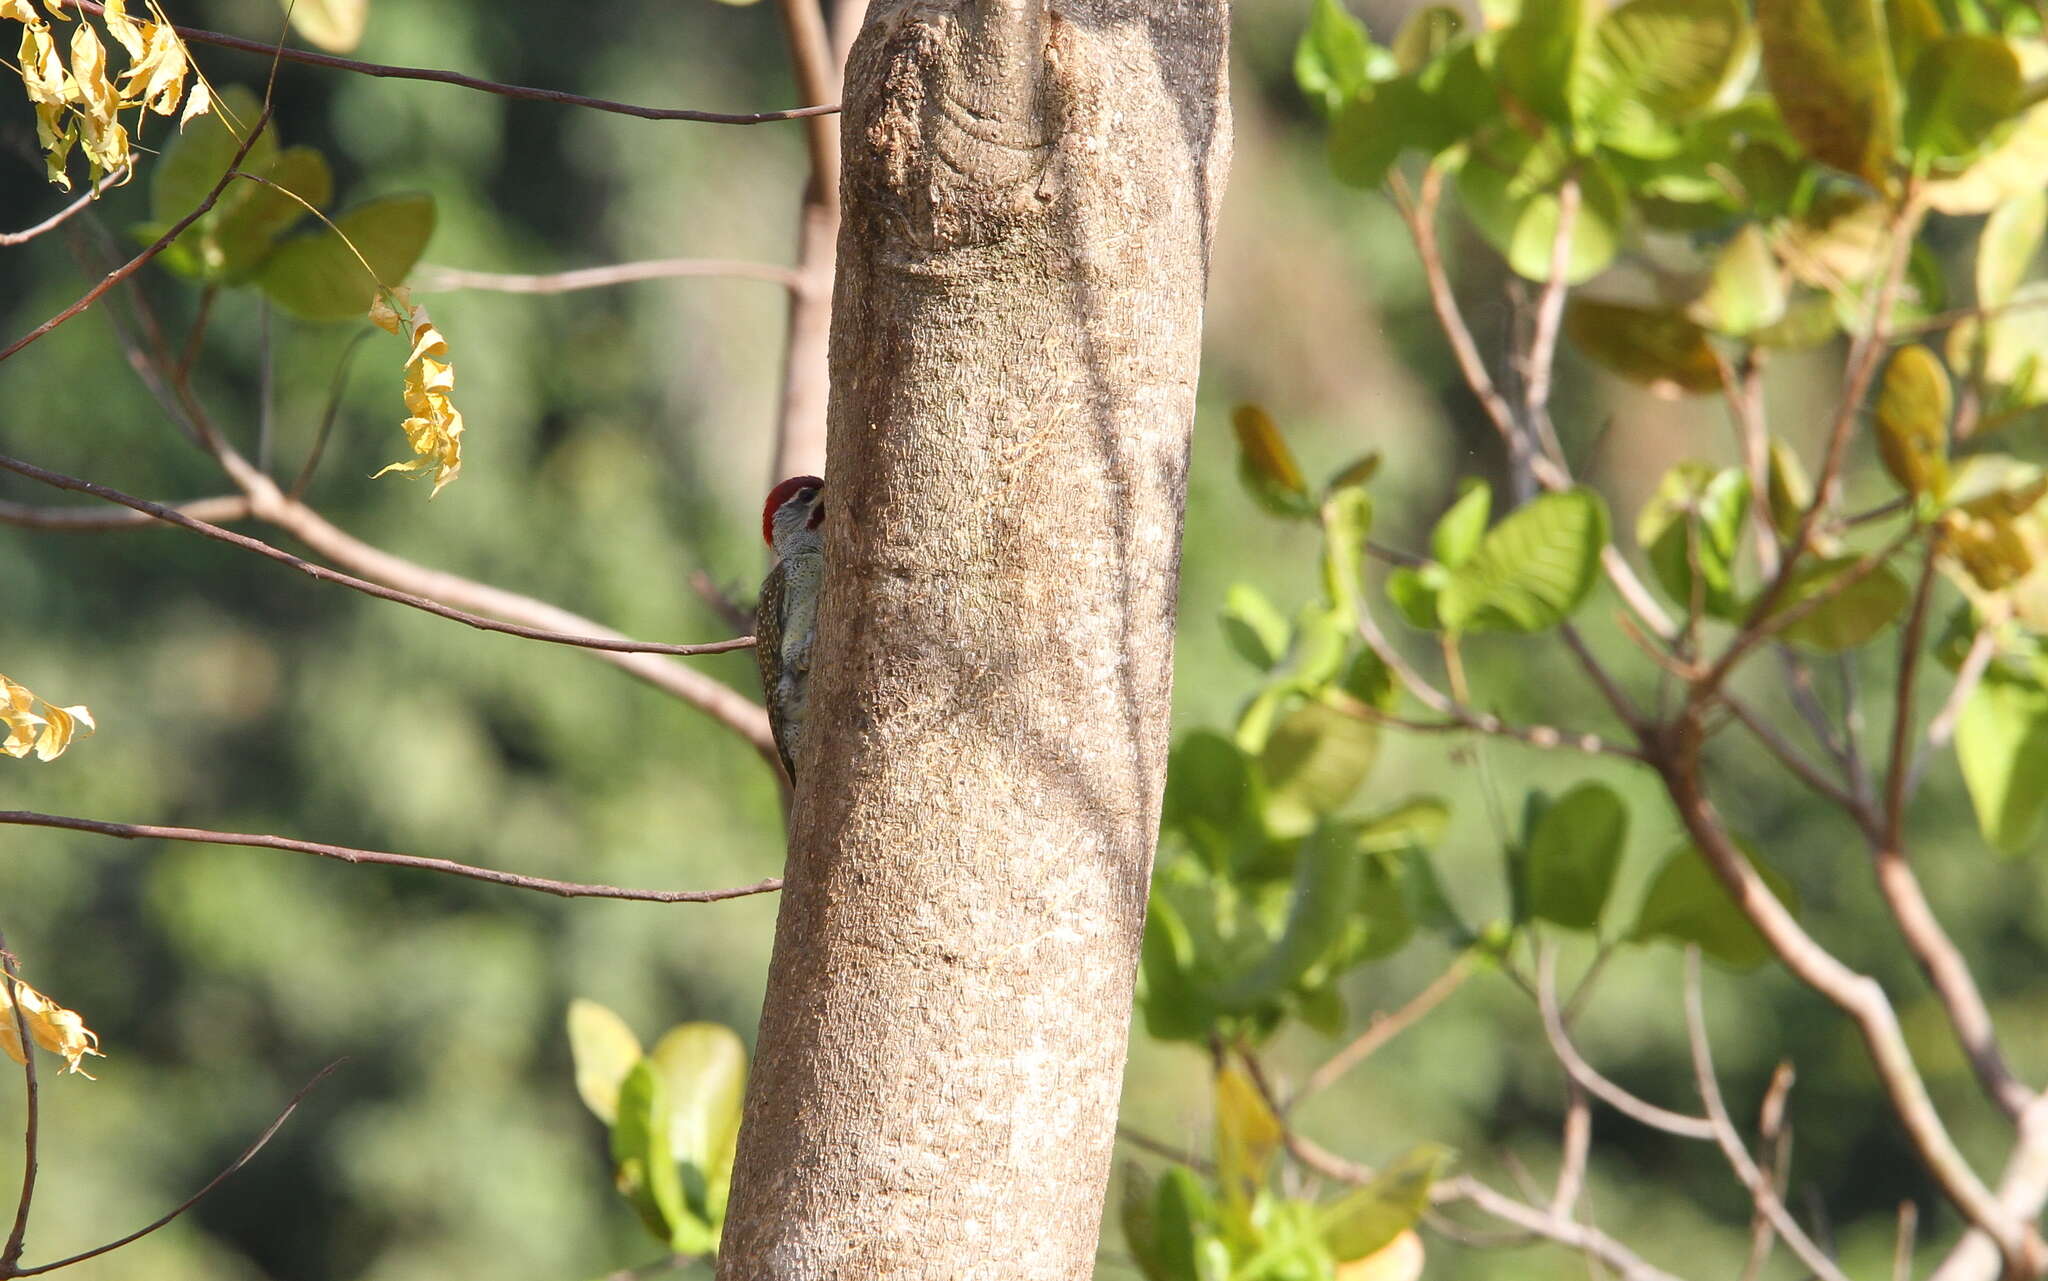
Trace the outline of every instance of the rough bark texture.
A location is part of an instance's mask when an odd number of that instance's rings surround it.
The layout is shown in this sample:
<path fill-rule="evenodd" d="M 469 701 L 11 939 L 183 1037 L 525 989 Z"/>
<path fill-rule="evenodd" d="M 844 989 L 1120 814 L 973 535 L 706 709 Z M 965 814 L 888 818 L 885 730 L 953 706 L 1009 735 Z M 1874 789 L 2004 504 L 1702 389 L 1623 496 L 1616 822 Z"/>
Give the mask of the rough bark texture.
<path fill-rule="evenodd" d="M 1209 241 L 1229 152 L 1224 0 L 935 0 L 876 0 L 846 70 L 842 231 L 833 329 L 825 585 L 784 897 L 719 1273 L 727 1281 L 908 1278 L 1003 1281 L 1090 1277 L 1107 1174 L 1165 760 L 1179 534 Z"/>

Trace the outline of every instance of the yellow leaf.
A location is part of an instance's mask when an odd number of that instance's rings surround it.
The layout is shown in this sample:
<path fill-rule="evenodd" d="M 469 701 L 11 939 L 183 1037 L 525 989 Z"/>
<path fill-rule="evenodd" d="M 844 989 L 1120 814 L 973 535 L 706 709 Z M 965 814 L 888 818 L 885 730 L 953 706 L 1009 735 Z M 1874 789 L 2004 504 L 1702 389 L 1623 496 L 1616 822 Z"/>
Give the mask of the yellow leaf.
<path fill-rule="evenodd" d="M 1407 1229 L 1378 1251 L 1361 1258 L 1340 1263 L 1335 1272 L 1336 1281 L 1416 1281 L 1421 1276 L 1425 1257 L 1423 1244 L 1414 1229 Z"/>
<path fill-rule="evenodd" d="M 17 1063 L 26 1062 L 15 1015 L 16 1004 L 35 1044 L 66 1059 L 65 1071 L 93 1078 L 80 1066 L 85 1056 L 104 1057 L 97 1048 L 99 1038 L 85 1024 L 80 1015 L 57 1004 L 17 978 L 14 982 L 14 998 L 10 1001 L 6 983 L 0 983 L 0 1050 Z"/>
<path fill-rule="evenodd" d="M 403 397 L 409 416 L 401 423 L 416 458 L 389 464 L 374 475 L 380 477 L 390 472 L 411 473 L 435 467 L 436 476 L 430 499 L 458 476 L 461 465 L 462 414 L 451 403 L 454 376 L 445 339 L 422 306 L 412 306 L 408 318 L 413 349 L 407 359 Z M 381 298 L 371 309 L 371 319 L 396 334 L 396 313 Z"/>
<path fill-rule="evenodd" d="M 45 703 L 25 687 L 0 674 L 0 725 L 6 728 L 7 736 L 0 744 L 0 752 L 21 759 L 33 751 L 41 761 L 50 761 L 62 754 L 76 739 L 89 736 L 96 727 L 90 712 L 85 706 L 58 707 Z"/>
<path fill-rule="evenodd" d="M 43 21 L 35 12 L 28 0 L 0 0 L 0 20 L 14 20 L 33 26 L 41 25 Z"/>
<path fill-rule="evenodd" d="M 72 36 L 70 65 L 73 99 L 81 108 L 80 126 L 85 153 L 93 167 L 94 177 L 125 165 L 129 151 L 127 130 L 119 120 L 120 96 L 108 74 L 105 48 L 91 26 L 81 21 Z"/>
<path fill-rule="evenodd" d="M 1226 1195 L 1238 1207 L 1249 1206 L 1264 1185 L 1269 1168 L 1283 1141 L 1284 1129 L 1245 1070 L 1233 1063 L 1225 1066 L 1216 1077 L 1217 1146 L 1217 1170 Z"/>
<path fill-rule="evenodd" d="M 169 116 L 177 110 L 190 64 L 183 42 L 167 23 L 145 23 L 142 28 L 144 48 L 124 74 L 123 94 L 130 105 L 140 104 L 159 115 Z M 206 106 L 188 106 L 182 121 L 204 111 Z M 202 99 L 204 85 L 195 79 L 193 97 L 196 103 Z"/>
<path fill-rule="evenodd" d="M 124 47 L 131 61 L 143 58 L 146 43 L 144 34 L 126 12 L 126 0 L 105 0 L 102 19 L 109 33 Z M 134 74 L 132 66 L 128 74 Z"/>
<path fill-rule="evenodd" d="M 204 79 L 195 77 L 186 105 L 180 116 L 179 125 L 181 130 L 191 119 L 209 112 L 212 108 L 212 99 L 210 89 Z"/>

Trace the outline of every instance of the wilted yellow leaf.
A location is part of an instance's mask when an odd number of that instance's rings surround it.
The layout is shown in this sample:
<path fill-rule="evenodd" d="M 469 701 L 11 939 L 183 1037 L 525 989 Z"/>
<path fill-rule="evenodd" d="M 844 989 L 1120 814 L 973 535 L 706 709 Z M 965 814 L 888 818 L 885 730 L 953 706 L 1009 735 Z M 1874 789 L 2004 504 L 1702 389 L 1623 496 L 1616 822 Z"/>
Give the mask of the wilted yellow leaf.
<path fill-rule="evenodd" d="M 1336 1281 L 1416 1281 L 1421 1276 L 1425 1254 L 1423 1244 L 1413 1228 L 1404 1231 L 1385 1246 L 1367 1256 L 1339 1263 L 1335 1273 Z"/>
<path fill-rule="evenodd" d="M 108 36 L 124 50 L 129 64 L 116 80 L 109 64 L 106 45 L 88 22 L 81 20 L 71 34 L 69 67 L 59 52 L 49 21 L 27 0 L 0 0 L 0 18 L 24 23 L 18 71 L 37 117 L 39 145 L 44 149 L 49 179 L 65 190 L 72 184 L 64 168 L 72 146 L 82 141 L 95 179 L 128 163 L 131 138 L 122 111 L 176 113 L 191 68 L 186 49 L 155 0 L 147 0 L 154 21 L 137 21 L 128 14 L 125 0 L 109 0 L 101 15 Z M 210 108 L 211 98 L 196 81 L 180 123 Z M 45 8 L 62 21 L 73 16 L 52 2 Z"/>
<path fill-rule="evenodd" d="M 0 674 L 0 725 L 8 730 L 6 739 L 0 742 L 0 751 L 17 758 L 25 757 L 32 751 L 43 761 L 53 760 L 67 749 L 75 739 L 88 736 L 97 728 L 89 710 L 83 705 L 60 707 L 46 703 L 26 688 Z"/>
<path fill-rule="evenodd" d="M 95 1079 L 82 1068 L 82 1059 L 87 1056 L 104 1057 L 97 1047 L 99 1038 L 85 1024 L 80 1015 L 57 1004 L 17 978 L 13 985 L 14 997 L 10 1000 L 7 983 L 0 982 L 0 1051 L 17 1063 L 25 1063 L 26 1057 L 15 1015 L 16 1004 L 35 1044 L 66 1059 L 65 1071 Z"/>
<path fill-rule="evenodd" d="M 410 415 L 401 424 L 416 457 L 383 467 L 375 476 L 392 472 L 409 473 L 437 469 L 430 499 L 458 476 L 461 464 L 462 413 L 451 404 L 454 376 L 445 338 L 429 318 L 424 306 L 410 306 L 404 324 L 409 328 L 412 350 L 406 362 L 404 401 Z M 369 314 L 371 320 L 389 332 L 398 333 L 400 323 L 396 311 L 380 293 Z"/>

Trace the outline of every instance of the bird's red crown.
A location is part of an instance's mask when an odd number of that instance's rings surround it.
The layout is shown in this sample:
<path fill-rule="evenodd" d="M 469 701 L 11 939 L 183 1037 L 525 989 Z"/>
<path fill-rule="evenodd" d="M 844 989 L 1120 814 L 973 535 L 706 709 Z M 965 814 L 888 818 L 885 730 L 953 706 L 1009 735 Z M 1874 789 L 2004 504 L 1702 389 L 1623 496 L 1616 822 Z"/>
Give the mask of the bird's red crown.
<path fill-rule="evenodd" d="M 773 545 L 774 517 L 779 508 L 794 495 L 805 487 L 823 488 L 824 482 L 819 476 L 800 475 L 780 481 L 768 494 L 763 510 L 762 525 L 764 542 Z"/>

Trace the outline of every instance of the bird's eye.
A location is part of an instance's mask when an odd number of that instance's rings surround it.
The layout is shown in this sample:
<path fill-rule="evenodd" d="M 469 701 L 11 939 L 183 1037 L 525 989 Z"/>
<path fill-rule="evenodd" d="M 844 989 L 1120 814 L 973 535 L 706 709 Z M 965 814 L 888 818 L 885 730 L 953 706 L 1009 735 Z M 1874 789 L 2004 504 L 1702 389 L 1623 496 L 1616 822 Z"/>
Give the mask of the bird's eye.
<path fill-rule="evenodd" d="M 818 490 L 814 487 L 806 487 L 801 491 L 799 496 L 803 501 L 808 502 L 812 500 L 816 497 Z"/>

